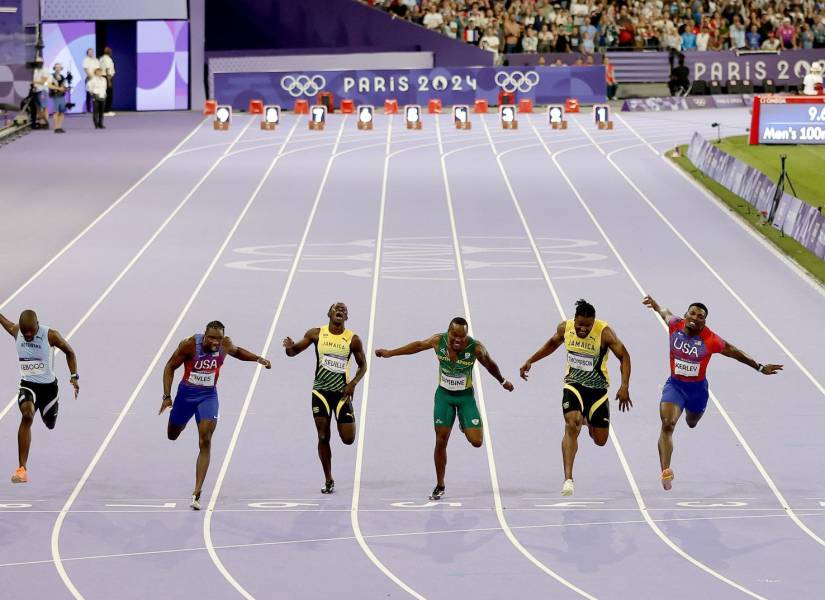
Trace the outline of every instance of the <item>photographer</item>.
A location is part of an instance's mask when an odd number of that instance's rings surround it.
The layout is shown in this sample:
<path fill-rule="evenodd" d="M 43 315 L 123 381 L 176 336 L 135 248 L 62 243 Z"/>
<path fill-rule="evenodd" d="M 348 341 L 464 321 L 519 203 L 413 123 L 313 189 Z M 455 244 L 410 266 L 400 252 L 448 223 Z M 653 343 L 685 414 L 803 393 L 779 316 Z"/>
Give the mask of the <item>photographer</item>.
<path fill-rule="evenodd" d="M 93 100 L 93 121 L 96 129 L 104 129 L 103 120 L 107 88 L 107 81 L 102 75 L 102 69 L 99 67 L 95 69 L 92 77 L 87 82 L 86 87 L 88 94 Z"/>
<path fill-rule="evenodd" d="M 38 57 L 35 62 L 36 67 L 33 74 L 32 84 L 37 108 L 36 121 L 32 123 L 32 128 L 49 128 L 48 117 L 48 83 L 50 76 L 43 67 L 43 62 L 42 58 Z"/>
<path fill-rule="evenodd" d="M 66 133 L 62 126 L 66 109 L 66 94 L 69 84 L 66 77 L 62 73 L 63 68 L 59 62 L 54 65 L 54 72 L 47 84 L 49 92 L 49 95 L 52 99 L 54 111 L 54 133 Z"/>
<path fill-rule="evenodd" d="M 104 114 L 106 116 L 115 116 L 115 114 L 112 110 L 113 92 L 113 81 L 115 73 L 115 67 L 112 55 L 112 49 L 108 46 L 104 48 L 103 55 L 99 58 L 99 63 L 102 70 L 103 74 L 107 81 L 107 91 Z"/>

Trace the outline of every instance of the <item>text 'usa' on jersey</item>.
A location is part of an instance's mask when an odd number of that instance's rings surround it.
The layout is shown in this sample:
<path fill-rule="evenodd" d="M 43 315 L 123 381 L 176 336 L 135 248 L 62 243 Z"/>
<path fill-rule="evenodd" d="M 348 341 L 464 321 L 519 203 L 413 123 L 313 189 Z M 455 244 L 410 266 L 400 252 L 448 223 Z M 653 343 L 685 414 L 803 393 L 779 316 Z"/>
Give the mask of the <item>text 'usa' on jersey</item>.
<path fill-rule="evenodd" d="M 223 364 L 226 354 L 222 346 L 216 352 L 205 352 L 203 346 L 203 334 L 196 334 L 194 337 L 196 348 L 193 358 L 184 363 L 185 369 L 181 384 L 197 388 L 215 388 L 220 374 L 220 370 Z"/>
<path fill-rule="evenodd" d="M 682 381 L 703 381 L 706 377 L 706 370 L 712 355 L 720 352 L 724 349 L 726 344 L 723 339 L 707 327 L 703 328 L 698 335 L 690 336 L 684 331 L 685 319 L 674 317 L 668 321 L 671 376 Z"/>

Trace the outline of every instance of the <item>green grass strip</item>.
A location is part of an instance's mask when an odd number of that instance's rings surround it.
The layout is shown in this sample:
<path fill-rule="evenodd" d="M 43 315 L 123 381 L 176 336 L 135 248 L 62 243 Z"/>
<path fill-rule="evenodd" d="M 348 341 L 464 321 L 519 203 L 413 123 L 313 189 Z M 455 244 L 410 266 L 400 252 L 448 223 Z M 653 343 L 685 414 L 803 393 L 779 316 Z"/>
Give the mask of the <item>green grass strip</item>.
<path fill-rule="evenodd" d="M 681 157 L 671 159 L 688 174 L 696 180 L 717 197 L 732 211 L 736 213 L 748 223 L 750 227 L 768 240 L 823 285 L 825 285 L 825 262 L 791 237 L 783 234 L 769 224 L 763 225 L 758 211 L 743 199 L 715 181 L 701 173 L 687 157 L 687 145 L 679 146 Z M 818 179 L 822 181 L 824 175 L 820 174 Z M 777 165 L 776 174 L 780 170 Z"/>

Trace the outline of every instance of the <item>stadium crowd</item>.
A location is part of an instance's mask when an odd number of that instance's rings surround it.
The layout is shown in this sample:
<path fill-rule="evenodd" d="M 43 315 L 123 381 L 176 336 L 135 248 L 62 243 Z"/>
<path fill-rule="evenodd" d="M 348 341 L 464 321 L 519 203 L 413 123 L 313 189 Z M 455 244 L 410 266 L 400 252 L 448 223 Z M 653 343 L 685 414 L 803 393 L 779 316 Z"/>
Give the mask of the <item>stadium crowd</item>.
<path fill-rule="evenodd" d="M 825 0 L 612 0 L 362 0 L 366 3 L 429 29 L 498 54 L 568 52 L 588 54 L 607 49 L 654 49 L 684 51 L 734 50 L 774 50 L 804 48 L 825 48 Z"/>

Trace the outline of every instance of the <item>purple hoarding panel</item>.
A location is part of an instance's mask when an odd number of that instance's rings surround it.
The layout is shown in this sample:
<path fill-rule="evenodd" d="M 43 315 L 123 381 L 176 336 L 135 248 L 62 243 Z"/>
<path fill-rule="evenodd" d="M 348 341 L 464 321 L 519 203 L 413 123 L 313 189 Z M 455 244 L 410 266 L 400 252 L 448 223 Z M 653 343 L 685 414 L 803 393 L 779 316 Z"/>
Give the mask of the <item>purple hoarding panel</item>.
<path fill-rule="evenodd" d="M 497 104 L 499 91 L 514 91 L 517 99 L 530 99 L 536 104 L 557 103 L 571 97 L 577 98 L 581 103 L 604 103 L 606 90 L 604 67 L 537 67 L 533 69 L 484 67 L 478 68 L 446 68 L 403 70 L 334 71 L 259 73 L 218 73 L 214 75 L 215 99 L 238 109 L 246 108 L 250 99 L 262 99 L 267 103 L 278 104 L 289 108 L 297 98 L 314 100 L 318 92 L 323 90 L 332 92 L 337 100 L 343 98 L 352 99 L 359 103 L 380 105 L 388 98 L 395 98 L 402 104 L 424 104 L 430 99 L 441 99 L 444 105 L 470 104 L 476 99 L 485 99 L 492 104 Z"/>
<path fill-rule="evenodd" d="M 768 214 L 771 209 L 776 188 L 776 183 L 759 171 L 727 154 L 695 132 L 688 147 L 687 157 L 701 172 L 739 196 L 764 214 Z M 820 257 L 825 256 L 825 218 L 818 209 L 788 194 L 783 194 L 773 220 L 773 226 L 788 234 Z"/>
<path fill-rule="evenodd" d="M 188 81 L 189 65 L 188 46 L 189 24 L 185 21 L 142 21 L 137 23 L 137 110 L 167 110 L 188 108 Z"/>
<path fill-rule="evenodd" d="M 66 100 L 76 103 L 74 107 L 67 112 L 79 113 L 84 111 L 85 97 L 85 81 L 86 77 L 82 67 L 87 49 L 96 47 L 95 22 L 64 22 L 60 23 L 42 23 L 44 68 L 51 72 L 55 63 L 61 63 L 64 68 L 64 74 L 71 72 L 74 86 Z"/>
<path fill-rule="evenodd" d="M 816 254 L 817 254 L 816 250 L 818 241 L 825 230 L 825 215 L 818 213 L 810 229 L 809 234 L 804 244 L 808 250 Z"/>
<path fill-rule="evenodd" d="M 782 52 L 778 54 L 748 54 L 738 55 L 733 52 L 685 52 L 685 63 L 691 73 L 691 79 L 726 81 L 732 79 L 759 82 L 765 79 L 772 79 L 779 85 L 798 84 L 807 73 L 811 63 L 825 58 L 825 52 L 821 49 L 813 49 Z"/>

